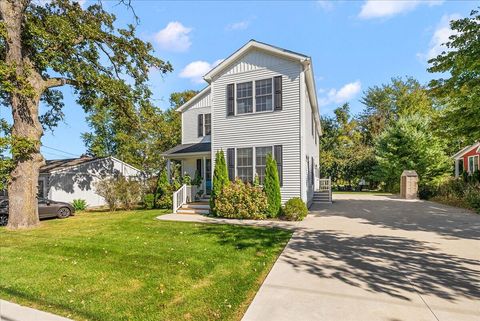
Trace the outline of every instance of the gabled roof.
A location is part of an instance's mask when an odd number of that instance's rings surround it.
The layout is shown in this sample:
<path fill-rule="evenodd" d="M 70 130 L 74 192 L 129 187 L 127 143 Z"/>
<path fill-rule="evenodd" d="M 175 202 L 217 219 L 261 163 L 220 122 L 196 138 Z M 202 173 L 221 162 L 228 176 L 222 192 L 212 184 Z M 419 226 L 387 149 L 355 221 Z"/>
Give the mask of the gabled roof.
<path fill-rule="evenodd" d="M 83 164 L 97 160 L 102 158 L 94 157 L 83 156 L 79 158 L 62 159 L 50 160 L 46 160 L 46 164 L 40 168 L 40 173 L 49 173 L 60 170 Z"/>
<path fill-rule="evenodd" d="M 214 77 L 220 73 L 232 63 L 242 56 L 247 52 L 251 50 L 260 50 L 265 51 L 270 54 L 295 61 L 303 65 L 307 90 L 315 117 L 316 128 L 321 136 L 322 132 L 317 96 L 317 92 L 313 72 L 313 65 L 310 57 L 303 54 L 268 44 L 261 42 L 252 39 L 239 49 L 208 72 L 203 78 L 210 84 Z M 188 108 L 205 94 L 210 91 L 210 85 L 209 85 L 186 103 L 178 108 L 177 111 L 182 112 Z"/>
<path fill-rule="evenodd" d="M 480 140 L 472 145 L 466 147 L 461 150 L 452 156 L 452 158 L 457 159 L 462 157 L 462 156 L 476 148 L 478 149 L 475 151 L 480 153 Z"/>
<path fill-rule="evenodd" d="M 45 174 L 51 173 L 68 169 L 85 164 L 98 161 L 104 159 L 108 158 L 120 163 L 131 168 L 136 171 L 141 172 L 139 169 L 112 156 L 106 157 L 98 157 L 82 156 L 78 158 L 62 159 L 50 160 L 46 160 L 46 164 L 40 168 L 40 173 Z"/>
<path fill-rule="evenodd" d="M 253 39 L 239 49 L 208 72 L 203 78 L 209 83 L 210 83 L 213 78 L 241 56 L 245 53 L 253 49 L 258 49 L 269 52 L 268 53 L 280 56 L 280 57 L 303 62 L 311 59 L 308 56 L 285 49 L 254 40 Z"/>
<path fill-rule="evenodd" d="M 209 85 L 203 89 L 188 101 L 177 109 L 178 112 L 182 112 L 188 108 L 194 103 L 204 96 L 204 95 L 209 93 L 211 88 L 210 89 L 210 85 Z"/>

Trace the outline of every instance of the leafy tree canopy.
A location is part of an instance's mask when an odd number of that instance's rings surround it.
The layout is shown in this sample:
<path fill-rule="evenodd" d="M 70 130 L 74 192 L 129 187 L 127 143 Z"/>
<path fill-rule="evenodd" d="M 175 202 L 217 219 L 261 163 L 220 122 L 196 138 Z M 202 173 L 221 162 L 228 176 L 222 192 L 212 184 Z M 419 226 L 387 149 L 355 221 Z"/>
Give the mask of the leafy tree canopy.
<path fill-rule="evenodd" d="M 450 25 L 454 33 L 445 45 L 448 49 L 429 61 L 430 65 L 429 72 L 436 73 L 445 73 L 445 77 L 439 78 L 431 81 L 430 85 L 433 95 L 440 99 L 446 107 L 442 111 L 442 120 L 444 124 L 449 124 L 445 128 L 450 137 L 455 139 L 462 138 L 460 145 L 472 143 L 480 138 L 480 22 L 480 14 L 478 10 L 473 10 L 469 17 L 451 21 Z"/>

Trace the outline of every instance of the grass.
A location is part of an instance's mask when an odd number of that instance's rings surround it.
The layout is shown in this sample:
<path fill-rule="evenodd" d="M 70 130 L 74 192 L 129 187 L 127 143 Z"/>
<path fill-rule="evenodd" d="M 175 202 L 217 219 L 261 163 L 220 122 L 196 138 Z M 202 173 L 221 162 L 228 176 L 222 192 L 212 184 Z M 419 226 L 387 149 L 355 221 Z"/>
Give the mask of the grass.
<path fill-rule="evenodd" d="M 239 320 L 242 316 L 269 270 L 291 235 L 289 231 L 225 225 L 213 225 L 160 221 L 153 219 L 164 212 L 155 210 L 145 211 L 106 213 L 82 213 L 69 219 L 43 221 L 40 228 L 15 232 L 0 228 L 1 255 L 0 274 L 0 298 L 79 320 L 119 321 L 124 320 Z"/>

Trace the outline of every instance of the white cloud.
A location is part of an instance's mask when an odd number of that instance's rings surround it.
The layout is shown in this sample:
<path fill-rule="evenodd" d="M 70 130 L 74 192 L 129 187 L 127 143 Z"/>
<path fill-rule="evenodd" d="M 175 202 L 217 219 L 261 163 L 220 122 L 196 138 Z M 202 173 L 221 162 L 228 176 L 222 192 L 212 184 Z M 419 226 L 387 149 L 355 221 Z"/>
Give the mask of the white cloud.
<path fill-rule="evenodd" d="M 226 26 L 226 30 L 230 31 L 237 30 L 244 30 L 248 28 L 250 24 L 251 21 L 249 20 L 244 20 L 238 22 L 232 23 Z"/>
<path fill-rule="evenodd" d="M 175 21 L 176 22 L 169 22 L 166 27 L 155 34 L 154 39 L 162 49 L 170 51 L 179 52 L 184 52 L 188 50 L 191 45 L 191 42 L 189 34 L 193 29 L 186 27 L 179 22 Z"/>
<path fill-rule="evenodd" d="M 450 20 L 457 20 L 461 18 L 460 14 L 455 13 L 450 15 L 444 15 L 441 20 L 434 32 L 431 40 L 430 41 L 430 46 L 428 52 L 425 54 L 420 54 L 421 57 L 425 57 L 428 60 L 436 57 L 444 51 L 448 49 L 444 44 L 448 42 L 450 36 L 457 32 L 450 28 Z"/>
<path fill-rule="evenodd" d="M 193 61 L 183 68 L 179 75 L 182 78 L 186 78 L 190 80 L 195 83 L 203 83 L 203 76 L 207 73 L 213 68 L 223 61 L 223 59 L 219 59 L 212 63 L 204 61 L 198 60 L 200 61 Z"/>
<path fill-rule="evenodd" d="M 321 89 L 319 91 L 320 94 L 327 93 L 319 99 L 319 106 L 325 106 L 333 103 L 337 104 L 341 104 L 347 102 L 356 96 L 361 90 L 361 82 L 357 80 L 357 81 L 346 84 L 338 90 L 333 88 L 329 90 Z"/>
<path fill-rule="evenodd" d="M 392 0 L 367 0 L 363 5 L 359 14 L 359 17 L 363 19 L 382 18 L 388 18 L 396 15 L 402 13 L 408 12 L 413 10 L 420 5 L 425 5 L 432 6 L 441 4 L 445 1 L 441 0 L 427 0 L 429 1 L 421 0 L 398 1 Z"/>
<path fill-rule="evenodd" d="M 334 5 L 333 6 L 333 1 L 329 0 L 319 0 L 316 2 L 319 7 L 326 11 L 329 11 L 333 9 Z"/>

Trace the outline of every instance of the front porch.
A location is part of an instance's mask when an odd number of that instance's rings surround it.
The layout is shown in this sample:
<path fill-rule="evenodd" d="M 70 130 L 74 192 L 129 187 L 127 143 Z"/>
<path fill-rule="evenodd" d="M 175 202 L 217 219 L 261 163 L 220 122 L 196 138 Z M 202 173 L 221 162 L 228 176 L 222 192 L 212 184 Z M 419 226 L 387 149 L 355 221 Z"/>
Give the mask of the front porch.
<path fill-rule="evenodd" d="M 185 144 L 179 145 L 167 151 L 163 155 L 167 160 L 167 171 L 168 179 L 171 180 L 177 175 L 188 176 L 192 179 L 190 184 L 185 183 L 179 190 L 174 193 L 173 200 L 173 212 L 182 211 L 186 213 L 191 213 L 195 212 L 204 214 L 209 212 L 208 202 L 212 187 L 212 172 L 211 147 L 211 143 L 198 143 L 196 144 Z M 196 179 L 199 175 L 200 181 L 197 185 Z"/>

